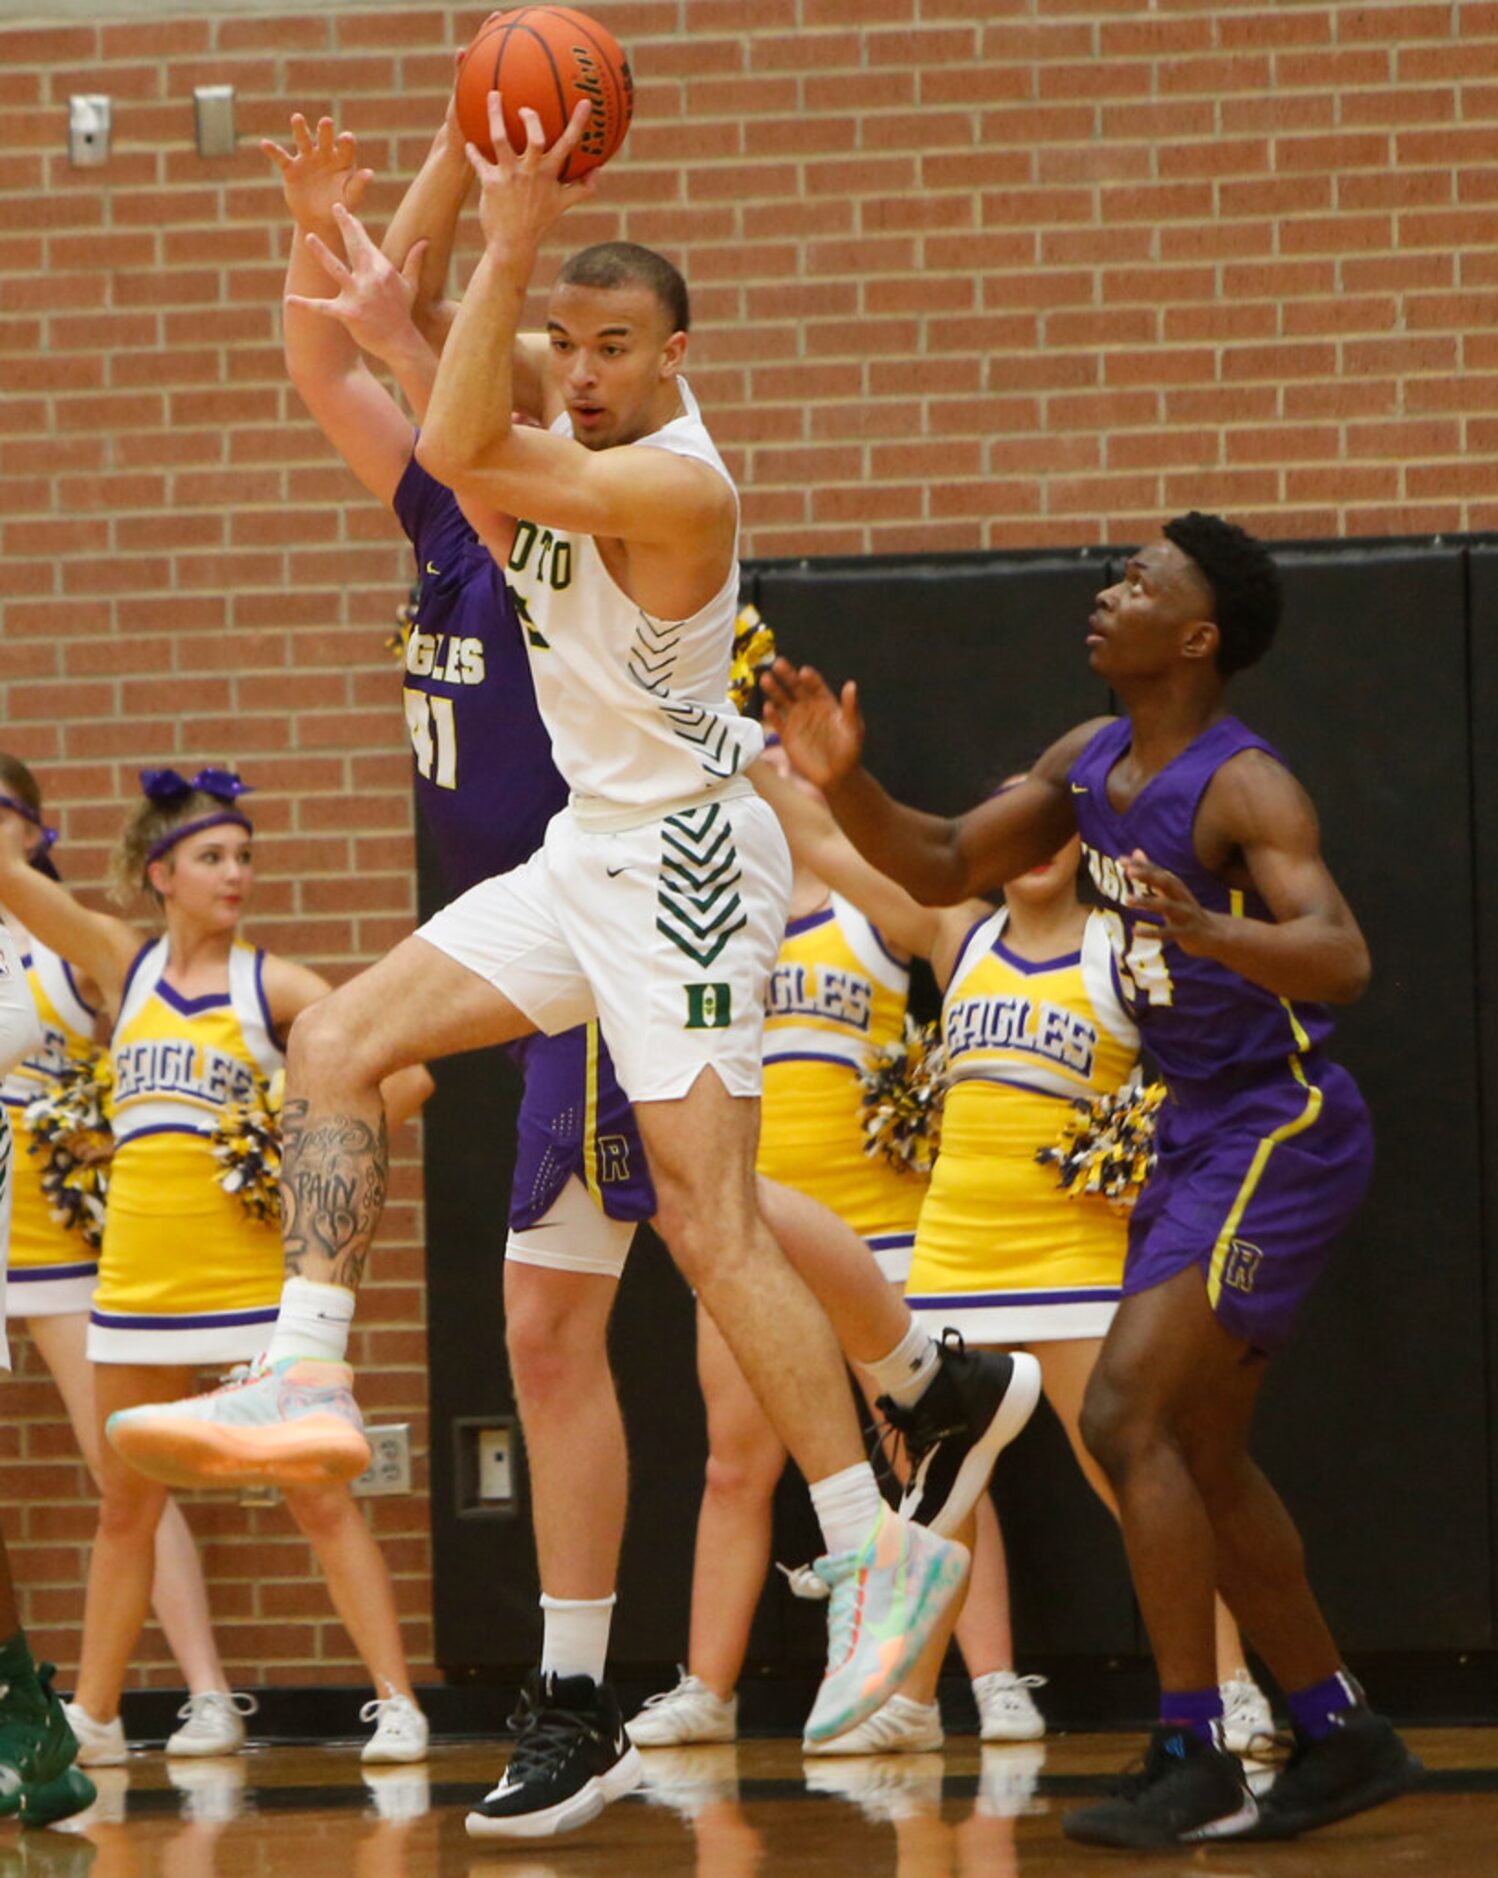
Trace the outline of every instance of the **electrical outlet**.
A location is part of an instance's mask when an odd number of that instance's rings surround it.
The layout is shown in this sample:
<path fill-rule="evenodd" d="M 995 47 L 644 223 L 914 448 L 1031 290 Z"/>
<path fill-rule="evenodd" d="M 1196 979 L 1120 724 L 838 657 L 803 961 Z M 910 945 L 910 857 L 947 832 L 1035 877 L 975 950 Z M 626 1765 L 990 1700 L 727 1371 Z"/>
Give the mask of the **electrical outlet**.
<path fill-rule="evenodd" d="M 371 1463 L 364 1473 L 351 1483 L 351 1492 L 360 1497 L 406 1493 L 411 1491 L 412 1480 L 411 1471 L 410 1430 L 408 1423 L 366 1428 L 365 1433 L 372 1450 Z"/>

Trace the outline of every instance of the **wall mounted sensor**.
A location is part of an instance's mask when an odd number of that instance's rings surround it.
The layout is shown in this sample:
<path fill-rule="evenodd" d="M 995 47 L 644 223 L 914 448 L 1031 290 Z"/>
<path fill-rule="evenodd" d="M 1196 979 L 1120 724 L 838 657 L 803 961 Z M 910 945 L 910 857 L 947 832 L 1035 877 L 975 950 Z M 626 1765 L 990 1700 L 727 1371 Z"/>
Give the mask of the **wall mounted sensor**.
<path fill-rule="evenodd" d="M 112 102 L 106 94 L 75 94 L 69 97 L 69 160 L 74 167 L 98 167 L 106 164 L 109 154 Z"/>
<path fill-rule="evenodd" d="M 234 115 L 235 90 L 231 84 L 198 85 L 194 91 L 197 147 L 199 155 L 205 158 L 227 157 L 235 154 L 236 142 Z"/>

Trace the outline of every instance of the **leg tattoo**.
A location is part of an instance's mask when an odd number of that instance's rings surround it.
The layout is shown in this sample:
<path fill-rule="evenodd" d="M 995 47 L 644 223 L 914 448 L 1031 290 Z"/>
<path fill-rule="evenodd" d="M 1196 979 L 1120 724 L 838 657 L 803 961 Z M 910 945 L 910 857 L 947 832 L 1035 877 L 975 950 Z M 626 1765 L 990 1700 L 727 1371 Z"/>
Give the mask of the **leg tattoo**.
<path fill-rule="evenodd" d="M 358 1290 L 372 1240 L 384 1206 L 388 1175 L 388 1134 L 383 1112 L 375 1124 L 347 1114 L 309 1122 L 306 1100 L 288 1100 L 283 1111 L 283 1162 L 280 1183 L 286 1277 L 301 1276 Z"/>

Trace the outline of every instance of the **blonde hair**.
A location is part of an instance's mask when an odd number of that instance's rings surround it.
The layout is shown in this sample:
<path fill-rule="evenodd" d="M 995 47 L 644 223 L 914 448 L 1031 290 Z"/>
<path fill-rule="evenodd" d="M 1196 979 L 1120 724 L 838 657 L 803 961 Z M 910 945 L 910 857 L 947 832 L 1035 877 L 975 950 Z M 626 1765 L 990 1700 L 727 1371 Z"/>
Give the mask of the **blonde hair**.
<path fill-rule="evenodd" d="M 129 907 L 143 891 L 160 906 L 161 897 L 148 878 L 151 851 L 162 838 L 191 822 L 219 814 L 244 822 L 248 832 L 248 819 L 242 809 L 217 796 L 194 790 L 165 803 L 143 796 L 133 807 L 109 862 L 109 897 L 122 907 Z M 157 855 L 157 859 L 168 859 L 170 855 Z"/>

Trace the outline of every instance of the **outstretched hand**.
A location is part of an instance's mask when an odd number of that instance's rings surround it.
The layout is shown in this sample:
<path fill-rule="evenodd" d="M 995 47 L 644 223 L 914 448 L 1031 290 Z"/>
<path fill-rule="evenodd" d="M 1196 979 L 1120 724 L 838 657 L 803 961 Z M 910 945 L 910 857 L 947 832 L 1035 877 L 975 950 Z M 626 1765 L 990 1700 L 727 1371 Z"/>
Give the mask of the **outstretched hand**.
<path fill-rule="evenodd" d="M 764 722 L 778 735 L 794 768 L 825 792 L 850 773 L 860 760 L 865 734 L 864 723 L 858 707 L 856 681 L 848 680 L 837 697 L 814 668 L 794 665 L 787 659 L 779 656 L 760 679 L 765 698 Z"/>
<path fill-rule="evenodd" d="M 517 155 L 508 142 L 499 92 L 489 92 L 487 101 L 489 130 L 496 157 L 490 163 L 469 143 L 468 159 L 481 184 L 480 221 L 486 243 L 506 254 L 530 254 L 548 229 L 567 210 L 592 199 L 596 189 L 592 173 L 573 183 L 560 181 L 560 172 L 581 140 L 591 113 L 589 101 L 580 100 L 565 130 L 548 151 L 538 114 L 527 106 L 519 111 L 527 136 L 525 149 Z"/>
<path fill-rule="evenodd" d="M 1143 851 L 1137 849 L 1122 861 L 1122 870 L 1129 885 L 1128 907 L 1139 917 L 1159 927 L 1162 938 L 1180 947 L 1187 954 L 1204 955 L 1210 951 L 1212 930 L 1216 917 L 1203 907 L 1187 885 L 1177 875 L 1149 861 Z"/>
<path fill-rule="evenodd" d="M 314 136 L 301 112 L 290 118 L 295 149 L 289 152 L 270 139 L 261 139 L 260 150 L 280 168 L 287 207 L 302 228 L 329 228 L 335 206 L 357 209 L 374 171 L 358 167 L 356 138 L 349 130 L 335 134 L 332 118 L 321 117 Z"/>
<path fill-rule="evenodd" d="M 363 350 L 383 360 L 413 333 L 411 314 L 418 290 L 426 241 L 414 243 L 400 270 L 380 251 L 355 215 L 337 204 L 332 215 L 345 247 L 346 263 L 313 231 L 303 235 L 306 245 L 339 290 L 335 298 L 314 298 L 287 293 L 284 304 L 338 320 Z"/>

